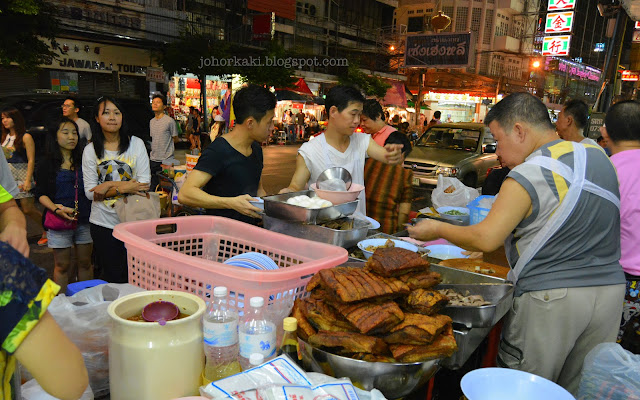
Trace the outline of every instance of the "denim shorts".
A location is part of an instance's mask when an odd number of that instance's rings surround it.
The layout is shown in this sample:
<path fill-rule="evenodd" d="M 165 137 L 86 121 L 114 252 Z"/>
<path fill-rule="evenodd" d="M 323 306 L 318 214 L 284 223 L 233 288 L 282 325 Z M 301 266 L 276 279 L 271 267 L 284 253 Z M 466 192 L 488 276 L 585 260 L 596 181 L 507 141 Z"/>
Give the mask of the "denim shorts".
<path fill-rule="evenodd" d="M 74 244 L 88 244 L 93 243 L 90 231 L 90 225 L 87 223 L 83 224 L 79 224 L 75 230 L 47 230 L 48 246 L 49 248 L 60 249 L 69 248 L 74 246 Z"/>

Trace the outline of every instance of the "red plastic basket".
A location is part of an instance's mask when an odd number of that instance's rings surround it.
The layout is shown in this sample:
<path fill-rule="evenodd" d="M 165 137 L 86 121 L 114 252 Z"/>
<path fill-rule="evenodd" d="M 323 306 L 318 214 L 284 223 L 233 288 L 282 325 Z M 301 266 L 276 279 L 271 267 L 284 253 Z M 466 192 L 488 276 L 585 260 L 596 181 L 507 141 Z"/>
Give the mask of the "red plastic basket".
<path fill-rule="evenodd" d="M 348 260 L 348 254 L 345 249 L 335 246 L 292 237 L 226 218 L 210 216 L 188 216 L 124 223 L 115 226 L 113 236 L 124 242 L 128 253 L 128 265 L 129 283 L 148 290 L 176 290 L 192 293 L 207 301 L 212 297 L 214 286 L 225 286 L 229 289 L 230 305 L 241 312 L 250 297 L 261 296 L 270 305 L 305 296 L 305 285 L 318 270 L 334 267 Z M 223 264 L 228 258 L 247 252 L 257 252 L 267 255 L 279 265 L 280 269 L 269 271 L 252 270 Z"/>

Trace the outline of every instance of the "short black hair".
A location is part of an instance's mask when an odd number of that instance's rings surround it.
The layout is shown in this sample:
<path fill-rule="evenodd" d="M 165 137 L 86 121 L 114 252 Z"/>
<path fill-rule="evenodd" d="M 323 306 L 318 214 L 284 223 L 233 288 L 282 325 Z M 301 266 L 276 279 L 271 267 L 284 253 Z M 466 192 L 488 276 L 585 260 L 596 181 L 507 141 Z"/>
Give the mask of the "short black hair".
<path fill-rule="evenodd" d="M 603 136 L 599 136 L 596 140 L 597 143 L 601 143 L 600 142 L 604 141 L 604 137 Z"/>
<path fill-rule="evenodd" d="M 326 95 L 325 104 L 325 109 L 328 115 L 332 106 L 336 106 L 339 112 L 341 112 L 348 107 L 350 103 L 355 102 L 364 103 L 365 99 L 361 92 L 356 87 L 345 85 L 337 85 L 330 89 Z"/>
<path fill-rule="evenodd" d="M 362 114 L 368 118 L 372 120 L 376 120 L 381 117 L 384 121 L 384 112 L 379 102 L 375 99 L 368 99 L 364 101 Z"/>
<path fill-rule="evenodd" d="M 267 89 L 261 86 L 252 84 L 242 88 L 235 93 L 233 100 L 233 108 L 237 124 L 242 124 L 247 118 L 252 117 L 259 122 L 264 118 L 268 111 L 276 109 L 276 98 L 274 94 Z"/>
<path fill-rule="evenodd" d="M 389 136 L 385 142 L 385 144 L 402 144 L 403 146 L 402 150 L 403 156 L 407 156 L 412 149 L 411 143 L 407 136 L 397 131 L 393 131 Z"/>
<path fill-rule="evenodd" d="M 435 111 L 433 117 L 435 119 L 440 119 L 441 117 L 441 111 Z"/>
<path fill-rule="evenodd" d="M 509 95 L 493 106 L 486 116 L 484 122 L 486 126 L 495 121 L 507 132 L 514 126 L 516 122 L 523 122 L 540 128 L 555 129 L 551 122 L 547 108 L 539 98 L 525 92 L 517 92 Z"/>
<path fill-rule="evenodd" d="M 626 100 L 613 104 L 607 112 L 604 120 L 607 132 L 613 142 L 626 141 L 640 141 L 640 103 L 632 100 Z"/>
<path fill-rule="evenodd" d="M 81 104 L 76 97 L 72 96 L 67 96 L 64 100 L 64 101 L 69 100 L 73 102 L 74 103 L 74 107 L 80 110 L 82 108 Z"/>
<path fill-rule="evenodd" d="M 587 104 L 584 100 L 574 99 L 566 102 L 563 108 L 564 112 L 571 115 L 576 124 L 579 129 L 584 129 L 587 125 L 589 114 L 589 109 Z"/>
<path fill-rule="evenodd" d="M 166 106 L 167 105 L 166 98 L 165 96 L 159 93 L 157 93 L 152 96 L 152 101 L 157 98 L 161 99 L 162 103 Z"/>

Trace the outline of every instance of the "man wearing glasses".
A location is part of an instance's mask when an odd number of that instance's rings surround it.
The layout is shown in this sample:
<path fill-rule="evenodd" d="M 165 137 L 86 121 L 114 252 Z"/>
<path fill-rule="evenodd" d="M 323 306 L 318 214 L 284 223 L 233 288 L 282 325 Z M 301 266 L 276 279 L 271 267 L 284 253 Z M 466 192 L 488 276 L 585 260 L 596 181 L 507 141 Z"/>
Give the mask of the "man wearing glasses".
<path fill-rule="evenodd" d="M 72 120 L 77 124 L 78 128 L 78 132 L 79 138 L 83 138 L 87 140 L 87 142 L 91 141 L 92 133 L 88 122 L 84 120 L 78 116 L 81 106 L 77 100 L 73 97 L 67 97 L 64 102 L 62 106 L 62 112 L 63 116 L 68 118 Z"/>

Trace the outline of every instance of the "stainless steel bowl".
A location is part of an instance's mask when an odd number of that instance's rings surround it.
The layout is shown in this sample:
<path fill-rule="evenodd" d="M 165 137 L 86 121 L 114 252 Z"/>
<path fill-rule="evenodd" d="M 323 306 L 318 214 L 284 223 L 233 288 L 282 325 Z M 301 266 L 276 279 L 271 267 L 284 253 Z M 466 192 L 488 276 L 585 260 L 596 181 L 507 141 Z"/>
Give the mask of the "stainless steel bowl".
<path fill-rule="evenodd" d="M 318 177 L 316 181 L 316 187 L 320 188 L 320 183 L 330 179 L 339 179 L 345 182 L 347 191 L 350 187 L 352 182 L 352 177 L 349 171 L 342 167 L 332 167 L 323 171 Z"/>
<path fill-rule="evenodd" d="M 323 373 L 337 378 L 344 377 L 350 378 L 354 385 L 365 390 L 370 390 L 374 388 L 380 390 L 387 399 L 396 399 L 406 396 L 426 383 L 438 371 L 441 359 L 431 360 L 426 362 L 412 363 L 399 363 L 369 362 L 340 356 L 315 348 L 301 339 L 298 339 L 305 369 L 310 371 Z"/>

